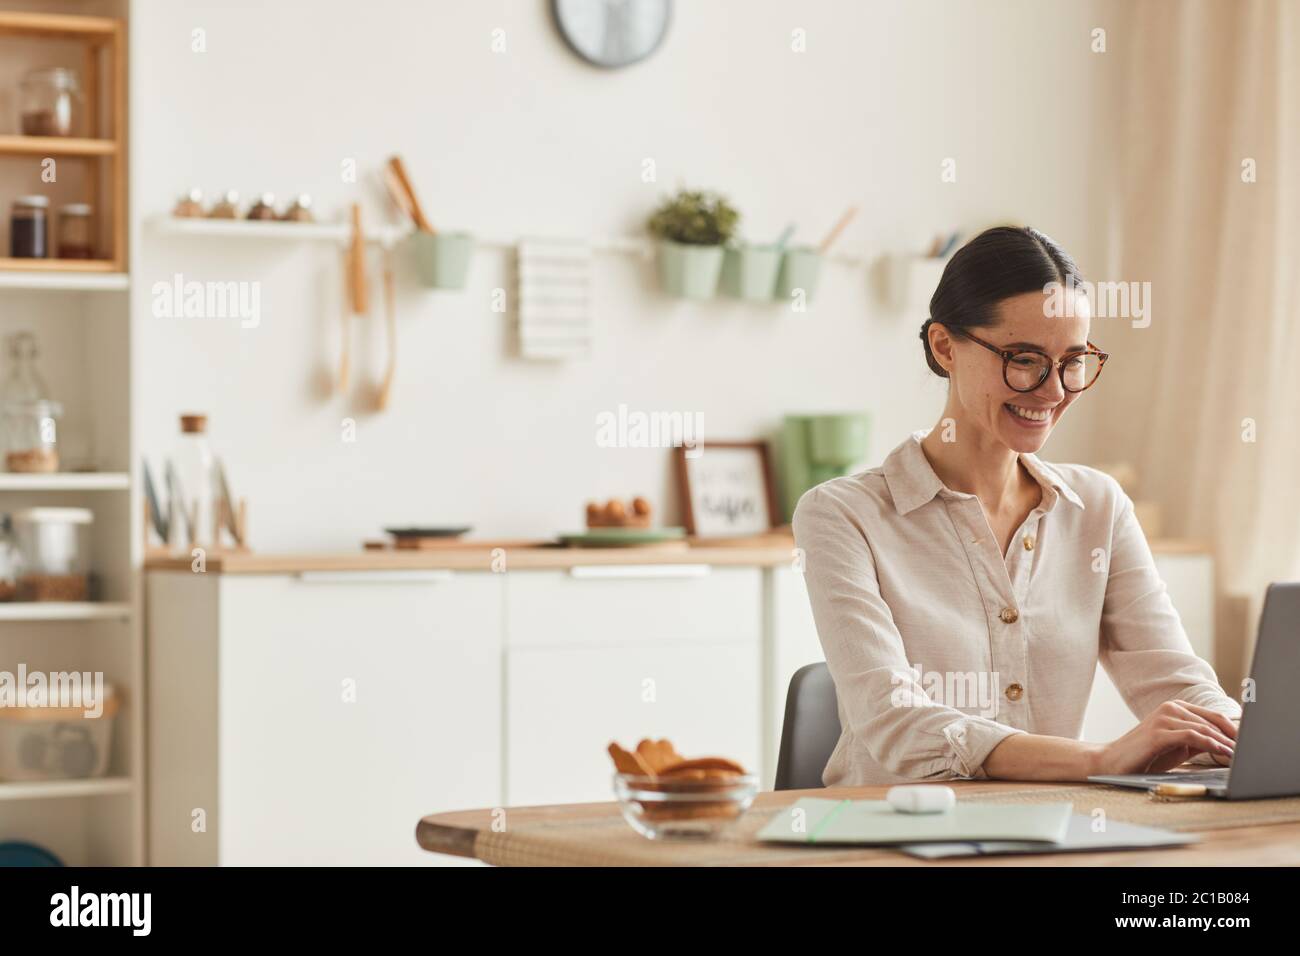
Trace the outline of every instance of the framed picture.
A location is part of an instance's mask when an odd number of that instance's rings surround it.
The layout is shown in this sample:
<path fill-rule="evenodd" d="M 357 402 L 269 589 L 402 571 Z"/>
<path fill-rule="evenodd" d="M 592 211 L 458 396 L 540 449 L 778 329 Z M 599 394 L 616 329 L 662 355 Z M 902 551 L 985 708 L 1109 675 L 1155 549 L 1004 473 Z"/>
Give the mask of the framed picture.
<path fill-rule="evenodd" d="M 772 530 L 777 514 L 773 481 L 768 448 L 765 442 L 715 442 L 706 442 L 697 453 L 680 445 L 675 451 L 687 533 L 700 537 L 738 537 L 763 534 Z"/>

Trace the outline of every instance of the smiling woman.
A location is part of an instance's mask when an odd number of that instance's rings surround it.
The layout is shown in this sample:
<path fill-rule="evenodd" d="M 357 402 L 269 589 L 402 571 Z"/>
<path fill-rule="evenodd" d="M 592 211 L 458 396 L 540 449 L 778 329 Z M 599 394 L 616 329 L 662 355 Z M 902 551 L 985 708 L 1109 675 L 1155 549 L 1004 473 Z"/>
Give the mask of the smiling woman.
<path fill-rule="evenodd" d="M 1211 667 L 1193 653 L 1128 498 L 1115 479 L 1091 467 L 1042 462 L 1036 455 L 1067 408 L 1096 382 L 1108 356 L 1089 341 L 1091 307 L 1074 262 L 1057 244 L 1035 229 L 1002 227 L 984 232 L 956 253 L 945 268 L 921 334 L 928 366 L 951 383 L 937 427 L 911 435 L 875 469 L 825 482 L 803 496 L 792 519 L 817 628 L 836 687 L 842 734 L 822 777 L 828 787 L 962 777 L 1083 781 L 1091 774 L 1163 771 L 1186 761 L 1226 762 L 1232 755 L 1240 706 L 1223 692 Z M 1111 744 L 1078 740 L 1098 660 L 1141 723 Z M 993 689 L 993 707 L 977 708 L 947 692 L 951 675 L 976 676 Z M 933 672 L 946 679 L 922 685 L 917 674 Z M 1060 309 L 1060 289 L 1071 301 Z"/>

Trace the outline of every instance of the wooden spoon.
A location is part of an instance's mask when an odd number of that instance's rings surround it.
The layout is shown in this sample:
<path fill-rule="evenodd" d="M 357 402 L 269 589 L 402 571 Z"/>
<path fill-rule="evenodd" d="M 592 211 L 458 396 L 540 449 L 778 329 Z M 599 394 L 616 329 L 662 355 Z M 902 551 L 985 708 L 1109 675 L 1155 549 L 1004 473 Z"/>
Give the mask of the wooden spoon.
<path fill-rule="evenodd" d="M 383 278 L 386 323 L 388 339 L 388 358 L 386 372 L 377 394 L 377 408 L 382 411 L 388 406 L 395 377 L 397 338 L 397 328 L 395 310 L 395 284 L 391 250 L 385 248 L 383 252 L 384 259 Z"/>
<path fill-rule="evenodd" d="M 388 164 L 397 179 L 401 189 L 407 196 L 412 217 L 418 228 L 423 232 L 434 233 L 434 229 L 426 217 L 416 194 L 411 180 L 400 157 L 395 155 L 391 157 Z"/>

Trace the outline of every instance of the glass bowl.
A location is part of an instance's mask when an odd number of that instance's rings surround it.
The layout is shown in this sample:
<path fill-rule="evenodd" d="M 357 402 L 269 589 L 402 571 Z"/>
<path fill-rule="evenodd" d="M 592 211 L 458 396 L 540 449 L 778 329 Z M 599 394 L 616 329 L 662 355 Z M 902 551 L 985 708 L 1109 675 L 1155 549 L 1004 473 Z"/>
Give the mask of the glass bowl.
<path fill-rule="evenodd" d="M 758 788 L 758 778 L 751 774 L 736 774 L 714 778 L 692 778 L 654 777 L 617 773 L 613 777 L 615 792 L 624 818 L 640 834 L 650 839 L 683 839 L 706 840 L 716 838 L 741 816 L 752 803 Z"/>

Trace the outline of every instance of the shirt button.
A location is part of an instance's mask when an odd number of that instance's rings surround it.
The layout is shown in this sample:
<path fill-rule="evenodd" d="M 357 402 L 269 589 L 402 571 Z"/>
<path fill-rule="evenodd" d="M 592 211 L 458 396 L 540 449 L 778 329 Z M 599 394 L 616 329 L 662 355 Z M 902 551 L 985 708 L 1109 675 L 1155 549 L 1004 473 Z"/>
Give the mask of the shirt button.
<path fill-rule="evenodd" d="M 1025 550 L 1032 551 L 1034 547 L 1034 540 L 1033 536 L 1026 536 L 1023 540 L 1023 545 Z"/>
<path fill-rule="evenodd" d="M 1007 687 L 1005 692 L 1006 696 L 1009 700 L 1015 701 L 1021 698 L 1023 691 L 1023 686 L 1017 683 L 1012 683 Z"/>
<path fill-rule="evenodd" d="M 1000 619 L 1005 623 L 1010 624 L 1015 623 L 1018 619 L 1018 613 L 1015 608 L 1007 607 L 1000 612 Z"/>

